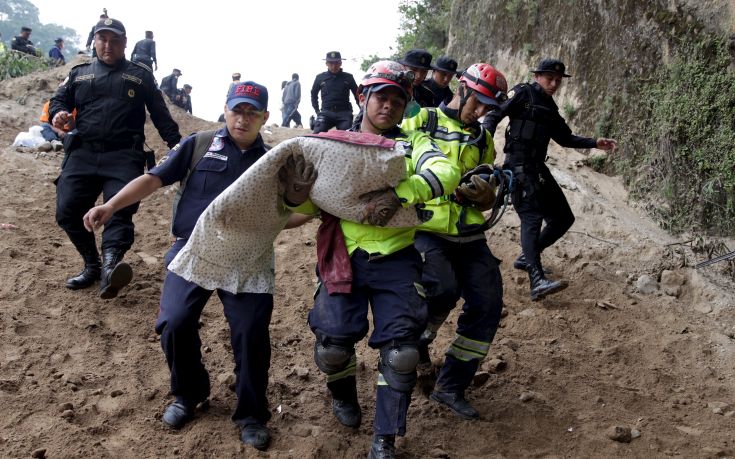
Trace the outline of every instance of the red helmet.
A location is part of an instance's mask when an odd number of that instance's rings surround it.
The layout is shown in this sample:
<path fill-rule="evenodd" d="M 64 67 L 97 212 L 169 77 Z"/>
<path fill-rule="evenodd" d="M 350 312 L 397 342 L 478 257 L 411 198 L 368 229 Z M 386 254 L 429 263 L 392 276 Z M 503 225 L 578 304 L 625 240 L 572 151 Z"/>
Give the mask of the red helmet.
<path fill-rule="evenodd" d="M 406 95 L 409 101 L 412 97 L 412 86 L 414 74 L 403 65 L 394 61 L 385 60 L 373 63 L 364 76 L 358 88 L 358 92 L 362 92 L 364 88 L 371 87 L 370 91 L 378 91 L 389 85 L 399 87 Z"/>
<path fill-rule="evenodd" d="M 472 65 L 464 71 L 459 79 L 461 82 L 465 82 L 466 86 L 474 90 L 477 98 L 482 103 L 488 105 L 497 106 L 501 103 L 507 100 L 507 81 L 503 74 L 489 64 L 483 63 L 477 63 Z"/>

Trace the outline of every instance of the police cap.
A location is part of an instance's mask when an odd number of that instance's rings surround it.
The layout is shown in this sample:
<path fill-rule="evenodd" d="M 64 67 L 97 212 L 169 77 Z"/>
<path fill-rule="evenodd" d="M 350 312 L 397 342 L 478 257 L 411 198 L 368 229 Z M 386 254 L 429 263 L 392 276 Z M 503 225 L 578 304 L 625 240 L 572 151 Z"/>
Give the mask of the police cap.
<path fill-rule="evenodd" d="M 107 19 L 102 19 L 96 24 L 94 32 L 95 34 L 101 31 L 107 30 L 112 32 L 120 36 L 126 36 L 126 31 L 124 26 L 121 21 L 111 18 L 105 18 Z"/>
<path fill-rule="evenodd" d="M 431 66 L 432 55 L 427 51 L 423 49 L 412 49 L 407 52 L 405 56 L 402 60 L 397 61 L 402 64 L 414 68 L 430 70 Z"/>
<path fill-rule="evenodd" d="M 551 58 L 541 59 L 536 69 L 532 70 L 533 73 L 557 73 L 562 75 L 562 77 L 571 77 L 571 75 L 565 73 L 565 65 L 561 60 Z"/>
<path fill-rule="evenodd" d="M 453 59 L 447 56 L 440 56 L 437 60 L 435 65 L 431 65 L 431 69 L 435 70 L 450 73 L 456 74 L 457 72 L 458 63 Z"/>

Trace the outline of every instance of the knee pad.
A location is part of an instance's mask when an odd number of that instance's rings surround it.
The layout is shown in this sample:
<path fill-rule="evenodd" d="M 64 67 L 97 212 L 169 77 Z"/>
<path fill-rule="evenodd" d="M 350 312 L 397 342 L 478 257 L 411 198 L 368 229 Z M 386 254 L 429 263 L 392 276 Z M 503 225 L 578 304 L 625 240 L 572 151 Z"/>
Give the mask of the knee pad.
<path fill-rule="evenodd" d="M 419 354 L 418 347 L 414 344 L 394 344 L 380 348 L 380 354 L 379 371 L 389 386 L 394 389 L 401 392 L 411 392 L 416 382 L 417 377 L 416 370 L 419 360 Z"/>
<path fill-rule="evenodd" d="M 324 344 L 318 341 L 315 344 L 314 357 L 316 365 L 320 370 L 328 375 L 340 372 L 346 369 L 349 365 L 351 360 L 355 353 L 354 347 L 348 347 L 344 345 L 338 345 L 331 343 Z"/>

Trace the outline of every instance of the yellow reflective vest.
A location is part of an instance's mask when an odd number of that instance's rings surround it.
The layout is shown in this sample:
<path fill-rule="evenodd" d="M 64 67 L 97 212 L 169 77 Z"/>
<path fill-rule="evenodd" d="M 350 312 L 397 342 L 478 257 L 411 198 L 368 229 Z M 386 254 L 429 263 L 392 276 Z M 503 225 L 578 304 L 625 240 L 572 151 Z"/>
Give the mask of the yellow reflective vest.
<path fill-rule="evenodd" d="M 438 108 L 422 108 L 418 114 L 403 121 L 401 127 L 406 130 L 415 130 L 429 133 L 434 141 L 453 164 L 459 168 L 460 176 L 480 164 L 493 164 L 495 156 L 492 134 L 481 128 L 475 132 L 463 127 L 460 122 L 448 116 Z M 419 230 L 427 231 L 460 237 L 463 233 L 457 225 L 461 222 L 465 225 L 479 225 L 485 222 L 482 212 L 472 207 L 463 207 L 448 199 L 452 192 L 448 191 L 445 196 L 428 201 L 425 205 L 426 214 L 431 216 L 429 220 L 419 226 Z M 432 109 L 436 115 L 435 120 L 436 127 L 432 130 L 429 124 Z"/>

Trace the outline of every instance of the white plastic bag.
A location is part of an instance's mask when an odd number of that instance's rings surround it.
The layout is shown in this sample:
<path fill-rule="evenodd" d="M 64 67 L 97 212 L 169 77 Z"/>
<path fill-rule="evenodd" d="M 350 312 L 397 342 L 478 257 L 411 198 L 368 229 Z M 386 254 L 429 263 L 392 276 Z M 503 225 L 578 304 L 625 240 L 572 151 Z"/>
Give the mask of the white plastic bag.
<path fill-rule="evenodd" d="M 19 146 L 36 148 L 41 145 L 47 141 L 41 136 L 42 126 L 32 126 L 28 132 L 20 132 L 16 137 L 13 146 Z"/>

